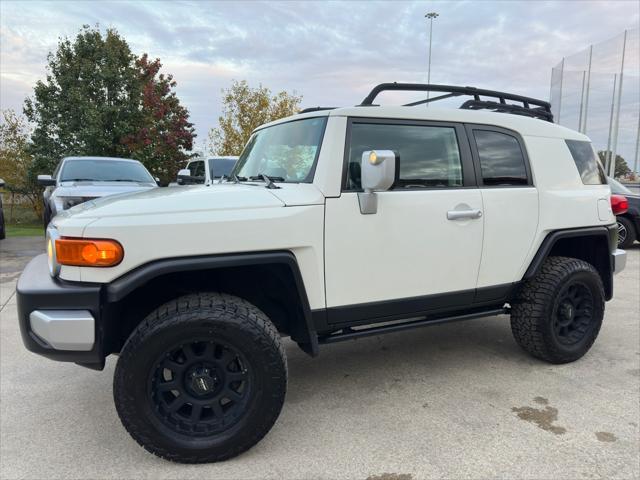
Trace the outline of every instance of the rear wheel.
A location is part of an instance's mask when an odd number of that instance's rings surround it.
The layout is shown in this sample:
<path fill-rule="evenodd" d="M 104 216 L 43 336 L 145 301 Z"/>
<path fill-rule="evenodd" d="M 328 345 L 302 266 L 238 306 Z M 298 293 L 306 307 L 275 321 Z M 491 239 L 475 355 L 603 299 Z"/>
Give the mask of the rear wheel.
<path fill-rule="evenodd" d="M 604 290 L 600 276 L 593 266 L 581 260 L 565 257 L 551 257 L 546 260 L 538 274 L 532 279 L 525 282 L 512 304 L 511 319 L 512 332 L 518 344 L 533 356 L 549 362 L 558 364 L 572 362 L 582 357 L 592 346 L 599 332 L 604 314 Z"/>
<path fill-rule="evenodd" d="M 625 217 L 620 216 L 616 217 L 618 230 L 618 247 L 623 248 L 627 248 L 632 245 L 636 238 L 634 225 L 629 219 Z"/>
<path fill-rule="evenodd" d="M 202 293 L 179 298 L 160 307 L 142 322 L 127 340 L 117 364 L 114 382 L 114 396 L 117 410 L 124 426 L 138 443 L 151 452 L 166 459 L 187 463 L 213 462 L 228 459 L 247 450 L 264 437 L 276 421 L 283 405 L 287 380 L 286 359 L 277 330 L 261 311 L 246 301 L 229 295 Z"/>

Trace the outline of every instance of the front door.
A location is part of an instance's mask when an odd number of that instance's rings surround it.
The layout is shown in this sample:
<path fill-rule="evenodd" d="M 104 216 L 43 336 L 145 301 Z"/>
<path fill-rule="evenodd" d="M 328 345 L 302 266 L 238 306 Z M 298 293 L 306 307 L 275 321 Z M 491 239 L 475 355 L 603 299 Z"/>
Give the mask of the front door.
<path fill-rule="evenodd" d="M 328 310 L 328 322 L 333 324 L 350 323 L 374 319 L 383 320 L 470 304 L 473 300 L 481 257 L 483 233 L 482 197 L 475 184 L 473 166 L 464 128 L 460 125 L 429 122 L 379 121 L 352 119 L 349 123 L 346 169 L 342 195 L 337 198 L 328 198 L 326 202 L 325 243 L 326 298 Z M 377 193 L 378 208 L 375 214 L 361 214 L 357 193 L 360 188 L 360 162 L 363 151 L 376 150 L 394 150 L 399 156 L 399 170 L 392 190 Z"/>

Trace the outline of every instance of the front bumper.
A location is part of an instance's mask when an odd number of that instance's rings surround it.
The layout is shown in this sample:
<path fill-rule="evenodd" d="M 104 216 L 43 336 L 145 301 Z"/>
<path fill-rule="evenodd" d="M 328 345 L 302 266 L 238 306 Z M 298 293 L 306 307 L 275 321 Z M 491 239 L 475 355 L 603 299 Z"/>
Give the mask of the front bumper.
<path fill-rule="evenodd" d="M 19 323 L 23 342 L 28 350 L 53 360 L 75 362 L 91 368 L 100 369 L 104 368 L 104 355 L 102 351 L 101 306 L 101 285 L 74 283 L 52 278 L 49 273 L 46 254 L 42 254 L 34 258 L 24 269 L 18 281 L 16 291 Z"/>
<path fill-rule="evenodd" d="M 612 254 L 613 273 L 616 274 L 622 271 L 626 267 L 627 253 L 626 251 L 620 249 L 616 249 Z"/>

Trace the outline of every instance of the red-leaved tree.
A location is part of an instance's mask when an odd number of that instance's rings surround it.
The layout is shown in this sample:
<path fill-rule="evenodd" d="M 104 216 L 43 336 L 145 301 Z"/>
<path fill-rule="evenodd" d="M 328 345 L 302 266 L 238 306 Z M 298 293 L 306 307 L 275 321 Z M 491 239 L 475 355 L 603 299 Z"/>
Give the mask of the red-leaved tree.
<path fill-rule="evenodd" d="M 191 155 L 186 153 L 192 149 L 195 135 L 193 124 L 189 122 L 188 110 L 182 106 L 174 90 L 176 83 L 171 74 L 167 75 L 159 73 L 162 66 L 159 59 L 150 61 L 146 53 L 136 61 L 142 85 L 141 114 L 138 126 L 133 133 L 125 136 L 121 141 L 129 149 L 131 157 L 141 161 L 162 182 L 169 182 L 174 179 L 178 170 L 184 168 L 185 162 Z"/>

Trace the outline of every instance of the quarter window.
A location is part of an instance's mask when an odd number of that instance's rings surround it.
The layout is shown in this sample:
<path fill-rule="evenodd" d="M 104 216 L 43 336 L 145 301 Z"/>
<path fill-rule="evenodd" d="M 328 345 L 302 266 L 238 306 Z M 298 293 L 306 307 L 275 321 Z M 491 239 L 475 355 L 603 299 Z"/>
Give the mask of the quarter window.
<path fill-rule="evenodd" d="M 584 185 L 591 185 L 606 184 L 607 182 L 604 170 L 590 142 L 586 141 L 565 140 L 573 158 L 581 178 Z"/>
<path fill-rule="evenodd" d="M 353 123 L 351 130 L 351 135 L 346 189 L 361 189 L 361 160 L 363 152 L 370 150 L 393 150 L 399 157 L 399 169 L 394 188 L 457 187 L 461 187 L 463 183 L 461 159 L 455 127 L 389 124 Z"/>
<path fill-rule="evenodd" d="M 514 136 L 494 131 L 484 130 L 473 130 L 479 158 L 484 186 L 501 186 L 524 185 L 529 185 L 523 152 L 518 141 Z"/>
<path fill-rule="evenodd" d="M 191 176 L 204 176 L 205 174 L 204 165 L 204 161 L 195 161 L 190 163 L 189 162 L 188 169 L 190 170 Z"/>

